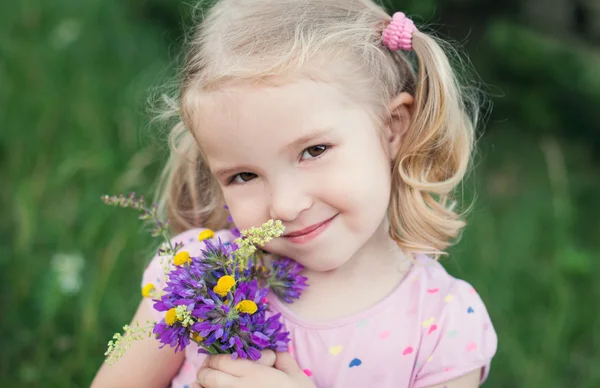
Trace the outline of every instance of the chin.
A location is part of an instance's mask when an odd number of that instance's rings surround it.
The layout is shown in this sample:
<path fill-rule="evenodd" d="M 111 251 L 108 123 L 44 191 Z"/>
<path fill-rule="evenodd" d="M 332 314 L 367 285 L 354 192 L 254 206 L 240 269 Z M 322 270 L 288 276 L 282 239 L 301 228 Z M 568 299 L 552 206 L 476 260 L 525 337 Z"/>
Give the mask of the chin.
<path fill-rule="evenodd" d="M 325 255 L 319 254 L 319 255 L 299 257 L 296 260 L 301 264 L 308 270 L 315 272 L 328 272 L 336 270 L 342 266 L 347 263 L 348 259 L 340 259 L 340 257 L 346 257 L 339 254 Z"/>

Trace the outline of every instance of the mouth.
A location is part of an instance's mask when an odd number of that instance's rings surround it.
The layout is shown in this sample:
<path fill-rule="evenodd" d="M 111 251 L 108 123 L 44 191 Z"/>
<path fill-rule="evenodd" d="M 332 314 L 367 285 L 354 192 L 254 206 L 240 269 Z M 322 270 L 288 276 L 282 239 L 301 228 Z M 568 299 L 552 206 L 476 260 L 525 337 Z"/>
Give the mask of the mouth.
<path fill-rule="evenodd" d="M 307 242 L 313 239 L 322 233 L 337 215 L 337 214 L 332 217 L 326 220 L 312 225 L 303 229 L 289 233 L 283 235 L 283 237 L 292 242 L 296 243 L 300 243 Z"/>

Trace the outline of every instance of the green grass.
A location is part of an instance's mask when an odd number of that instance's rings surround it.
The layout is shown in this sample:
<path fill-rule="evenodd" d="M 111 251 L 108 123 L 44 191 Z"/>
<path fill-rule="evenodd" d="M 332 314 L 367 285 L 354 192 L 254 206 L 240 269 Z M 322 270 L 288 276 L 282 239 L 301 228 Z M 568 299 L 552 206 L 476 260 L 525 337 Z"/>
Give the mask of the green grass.
<path fill-rule="evenodd" d="M 164 155 L 159 133 L 148 130 L 145 103 L 150 88 L 160 84 L 168 76 L 169 50 L 163 30 L 143 20 L 117 0 L 59 1 L 22 0 L 4 8 L 0 17 L 0 112 L 1 118 L 0 165 L 2 216 L 0 220 L 0 305 L 2 309 L 0 349 L 0 386 L 87 387 L 103 358 L 106 342 L 131 316 L 138 300 L 141 274 L 152 253 L 150 237 L 141 229 L 134 213 L 104 206 L 99 196 L 135 190 L 149 195 Z M 468 193 L 476 191 L 478 198 L 463 239 L 445 262 L 452 273 L 473 283 L 486 302 L 501 341 L 487 387 L 600 387 L 600 364 L 597 302 L 600 298 L 598 255 L 600 251 L 600 215 L 598 169 L 590 164 L 591 157 L 583 145 L 571 144 L 563 139 L 526 137 L 516 128 L 494 123 L 491 135 L 483 139 L 477 169 L 465 186 Z M 83 256 L 82 288 L 73 295 L 62 293 L 51 262 L 60 253 Z"/>
<path fill-rule="evenodd" d="M 600 222 L 594 215 L 600 214 L 600 206 L 596 199 L 600 184 L 597 171 L 590 166 L 591 155 L 583 147 L 569 146 L 554 138 L 540 140 L 522 135 L 503 127 L 504 132 L 486 138 L 481 145 L 483 160 L 476 170 L 474 186 L 479 197 L 462 241 L 453 250 L 447 262 L 451 273 L 470 280 L 480 292 L 487 305 L 499 337 L 499 350 L 493 366 L 489 387 L 595 387 L 600 385 L 600 374 L 595 366 L 600 362 L 597 301 L 600 296 L 600 286 L 597 281 L 600 271 L 596 258 L 600 249 Z"/>

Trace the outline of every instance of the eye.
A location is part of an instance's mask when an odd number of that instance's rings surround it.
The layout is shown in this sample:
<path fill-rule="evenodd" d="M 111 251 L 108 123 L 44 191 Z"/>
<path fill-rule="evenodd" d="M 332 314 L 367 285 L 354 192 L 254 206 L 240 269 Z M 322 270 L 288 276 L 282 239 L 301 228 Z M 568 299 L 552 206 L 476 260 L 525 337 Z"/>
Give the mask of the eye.
<path fill-rule="evenodd" d="M 319 156 L 325 152 L 329 147 L 330 146 L 324 145 L 316 145 L 307 148 L 303 151 L 302 155 L 302 159 L 310 159 L 315 158 Z"/>
<path fill-rule="evenodd" d="M 246 183 L 257 177 L 257 175 L 253 173 L 245 172 L 234 175 L 230 178 L 228 182 L 230 184 L 236 183 L 241 184 Z"/>

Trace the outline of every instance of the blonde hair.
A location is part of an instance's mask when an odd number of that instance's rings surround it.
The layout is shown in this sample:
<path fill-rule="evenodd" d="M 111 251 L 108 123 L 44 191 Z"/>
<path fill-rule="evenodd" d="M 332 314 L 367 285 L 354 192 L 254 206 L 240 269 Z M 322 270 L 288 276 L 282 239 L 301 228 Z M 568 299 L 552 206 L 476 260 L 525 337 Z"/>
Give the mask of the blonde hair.
<path fill-rule="evenodd" d="M 385 111 L 392 98 L 405 90 L 415 97 L 411 122 L 392 170 L 392 190 L 388 213 L 390 224 L 390 236 L 407 252 L 423 252 L 438 256 L 451 244 L 465 224 L 451 196 L 469 169 L 474 145 L 474 130 L 479 105 L 460 84 L 442 45 L 451 53 L 451 47 L 425 32 L 414 32 L 413 47 L 416 58 L 401 52 L 392 52 L 382 45 L 381 33 L 392 18 L 380 7 L 369 0 L 222 0 L 209 10 L 191 38 L 182 73 L 182 83 L 178 100 L 171 100 L 171 113 L 179 117 L 170 134 L 170 157 L 161 177 L 158 194 L 160 208 L 165 210 L 175 233 L 199 226 L 217 229 L 228 227 L 220 188 L 212 176 L 190 130 L 198 125 L 196 108 L 199 95 L 238 81 L 267 82 L 300 76 L 326 81 L 342 80 L 348 88 L 358 90 L 361 96 Z M 337 63 L 343 63 L 351 74 L 330 70 Z"/>

